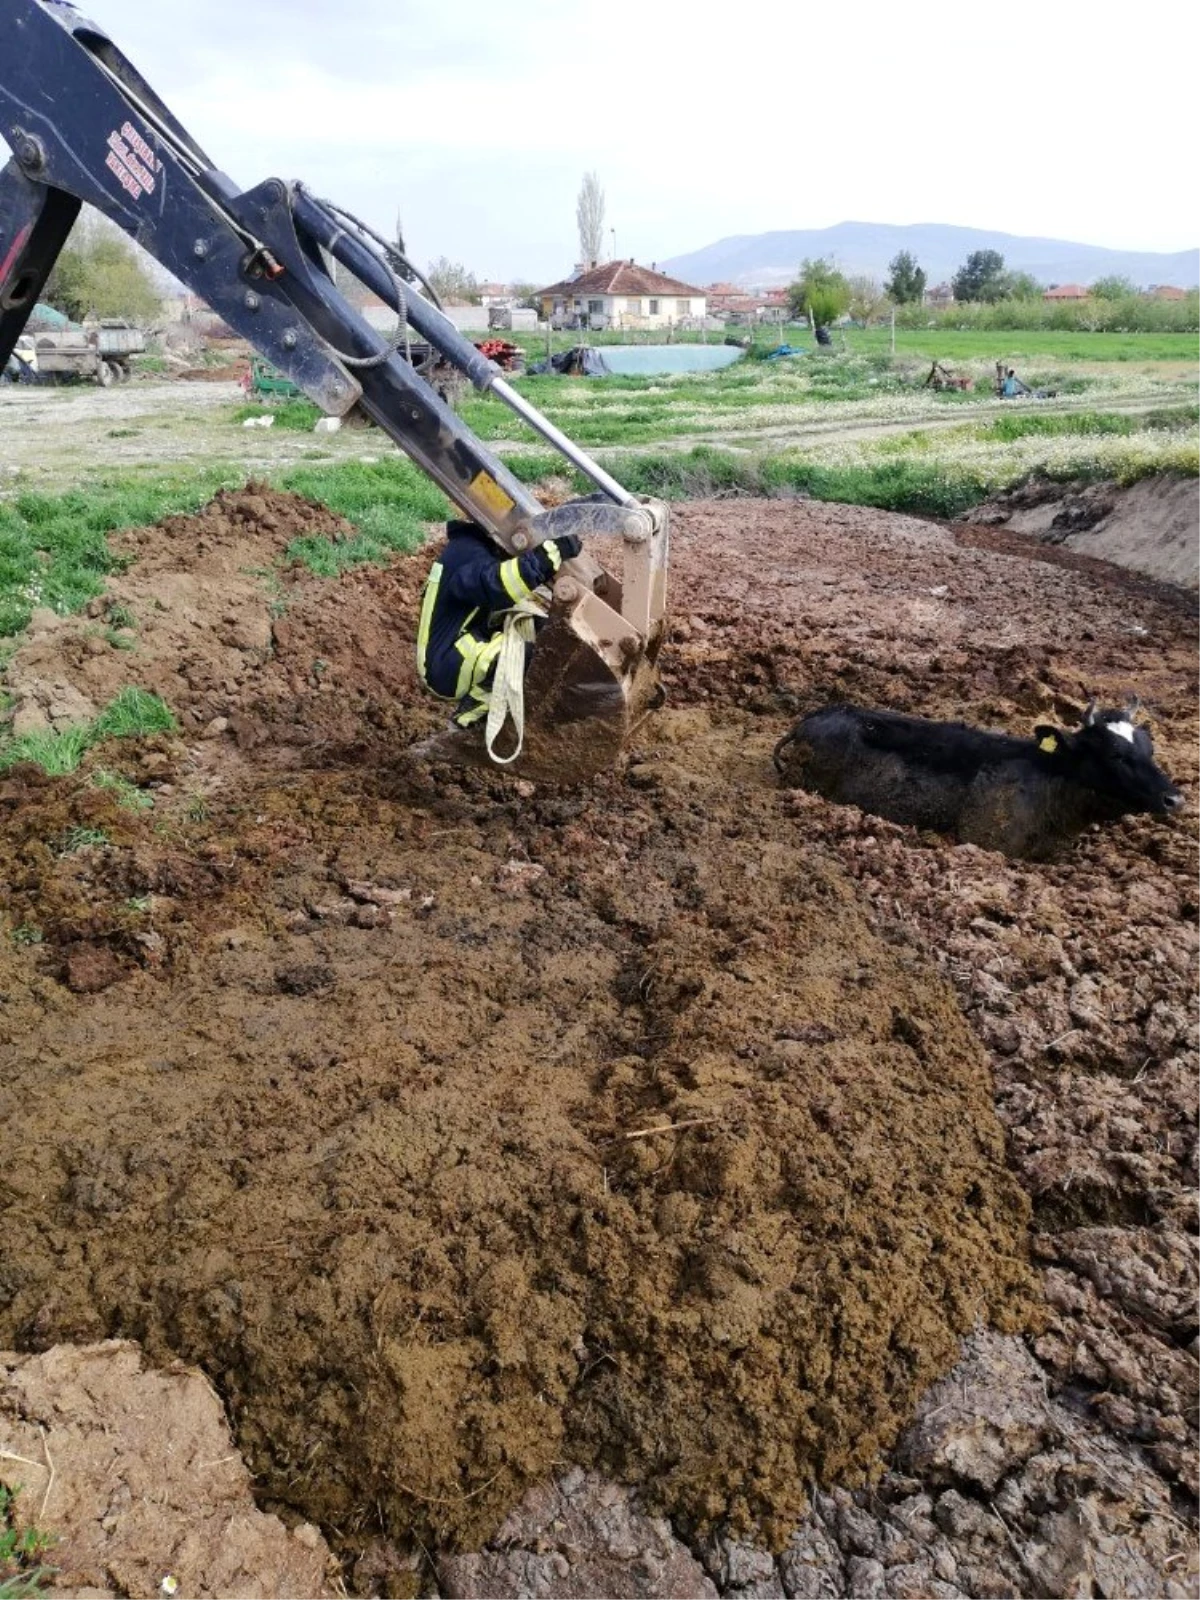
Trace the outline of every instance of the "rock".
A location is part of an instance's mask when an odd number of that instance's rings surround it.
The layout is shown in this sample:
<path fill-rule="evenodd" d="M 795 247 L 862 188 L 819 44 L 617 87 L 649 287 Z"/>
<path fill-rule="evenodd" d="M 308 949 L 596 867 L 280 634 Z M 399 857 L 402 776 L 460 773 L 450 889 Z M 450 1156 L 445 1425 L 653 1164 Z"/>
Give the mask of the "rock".
<path fill-rule="evenodd" d="M 211 740 L 221 737 L 227 730 L 229 726 L 228 718 L 221 716 L 213 718 L 203 729 L 201 735 L 202 739 Z"/>
<path fill-rule="evenodd" d="M 315 425 L 313 430 L 314 434 L 333 434 L 340 430 L 342 425 L 342 418 L 334 416 L 320 418 Z"/>
<path fill-rule="evenodd" d="M 708 1600 L 719 1592 L 687 1549 L 673 1537 L 666 1522 L 646 1516 L 631 1491 L 575 1468 L 556 1481 L 533 1489 L 506 1519 L 489 1548 L 474 1554 L 443 1556 L 438 1564 L 439 1587 L 447 1600 L 517 1600 L 574 1600 L 597 1595 L 627 1597 L 631 1600 Z"/>

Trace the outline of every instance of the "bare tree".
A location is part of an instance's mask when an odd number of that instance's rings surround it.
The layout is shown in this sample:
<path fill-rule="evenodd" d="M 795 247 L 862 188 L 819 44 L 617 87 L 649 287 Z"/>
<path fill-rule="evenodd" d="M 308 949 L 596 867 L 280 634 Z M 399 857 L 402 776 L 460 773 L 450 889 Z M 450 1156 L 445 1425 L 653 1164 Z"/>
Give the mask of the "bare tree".
<path fill-rule="evenodd" d="M 885 305 L 886 297 L 878 282 L 872 276 L 860 275 L 849 279 L 851 297 L 848 309 L 851 316 L 854 320 L 864 323 L 868 323 L 882 315 Z"/>
<path fill-rule="evenodd" d="M 600 260 L 603 243 L 605 208 L 605 199 L 596 172 L 588 172 L 584 177 L 577 201 L 577 219 L 581 256 L 581 260 L 585 268 Z"/>
<path fill-rule="evenodd" d="M 451 261 L 443 255 L 430 263 L 427 275 L 428 282 L 442 301 L 449 303 L 479 303 L 479 289 L 476 277 L 461 263 Z"/>

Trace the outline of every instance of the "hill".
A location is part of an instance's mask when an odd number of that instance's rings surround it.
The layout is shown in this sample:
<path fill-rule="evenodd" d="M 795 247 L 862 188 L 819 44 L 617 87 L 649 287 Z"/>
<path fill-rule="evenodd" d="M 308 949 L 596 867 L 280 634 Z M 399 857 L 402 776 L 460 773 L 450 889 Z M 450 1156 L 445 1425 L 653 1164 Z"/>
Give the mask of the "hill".
<path fill-rule="evenodd" d="M 696 285 L 727 281 L 750 286 L 768 287 L 790 283 L 802 258 L 830 257 L 845 273 L 884 277 L 889 263 L 901 249 L 910 251 L 925 269 L 930 286 L 949 279 L 973 250 L 994 249 L 1003 255 L 1008 269 L 1029 272 L 1042 283 L 1091 282 L 1104 275 L 1124 275 L 1143 287 L 1160 284 L 1191 288 L 1200 283 L 1200 255 L 1196 250 L 1171 253 L 1123 251 L 1062 240 L 1019 236 L 987 230 L 936 224 L 896 225 L 844 222 L 825 229 L 789 230 L 731 237 L 660 263 L 664 271 Z"/>

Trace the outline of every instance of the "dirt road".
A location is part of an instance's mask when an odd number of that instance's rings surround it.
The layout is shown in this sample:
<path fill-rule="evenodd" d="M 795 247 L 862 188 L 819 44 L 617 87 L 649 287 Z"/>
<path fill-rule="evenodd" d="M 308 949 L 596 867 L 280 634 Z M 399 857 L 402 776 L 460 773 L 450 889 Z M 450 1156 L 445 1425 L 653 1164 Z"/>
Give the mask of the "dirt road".
<path fill-rule="evenodd" d="M 96 648 L 86 619 L 60 619 L 22 645 L 8 673 L 18 704 L 53 717 L 64 685 L 95 706 L 129 680 L 162 693 L 181 715 L 185 736 L 90 758 L 140 785 L 153 808 L 128 810 L 115 790 L 18 769 L 0 781 L 0 900 L 10 929 L 0 954 L 0 1198 L 5 1240 L 0 1349 L 120 1336 L 202 1365 L 223 1396 L 262 1497 L 316 1522 L 351 1562 L 377 1537 L 439 1549 L 482 1541 L 528 1489 L 571 1462 L 634 1483 L 695 1542 L 720 1532 L 783 1549 L 805 1510 L 808 1486 L 877 1484 L 859 1508 L 943 1501 L 955 1580 L 936 1594 L 1048 1593 L 1023 1547 L 1086 1574 L 1115 1538 L 1139 1574 L 1125 1593 L 1186 1594 L 1194 1478 L 1194 1280 L 1186 1235 L 1191 1220 L 1197 771 L 1194 606 L 1178 592 L 987 529 L 953 531 L 857 508 L 744 502 L 680 508 L 674 541 L 675 625 L 666 660 L 669 697 L 626 769 L 581 792 L 517 791 L 507 779 L 415 771 L 403 751 L 438 720 L 414 683 L 411 626 L 427 556 L 326 584 L 295 570 L 274 600 L 254 580 L 298 531 L 337 530 L 328 514 L 255 493 L 123 540 L 133 562 L 111 591 L 141 621 L 137 652 Z M 937 841 L 775 786 L 769 749 L 797 712 L 836 696 L 1021 729 L 1136 690 L 1151 710 L 1162 763 L 1190 797 L 1171 823 L 1131 820 L 1081 842 L 1060 864 L 1033 866 Z M 1011 1532 L 981 1558 L 950 1513 L 966 1484 L 927 1453 L 892 1454 L 921 1397 L 983 1324 L 1006 1332 L 1048 1403 L 1075 1417 L 1075 1446 L 1035 1430 L 990 1485 Z"/>

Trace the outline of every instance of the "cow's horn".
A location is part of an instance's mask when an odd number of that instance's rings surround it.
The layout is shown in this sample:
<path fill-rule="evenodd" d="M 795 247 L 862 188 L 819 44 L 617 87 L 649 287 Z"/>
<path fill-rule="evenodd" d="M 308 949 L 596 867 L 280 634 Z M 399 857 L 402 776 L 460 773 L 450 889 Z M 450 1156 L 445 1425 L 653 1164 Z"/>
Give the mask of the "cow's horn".
<path fill-rule="evenodd" d="M 1141 702 L 1139 697 L 1135 693 L 1127 699 L 1125 707 L 1127 717 L 1131 720 L 1141 709 Z"/>
<path fill-rule="evenodd" d="M 1083 717 L 1083 726 L 1090 726 L 1094 724 L 1096 719 L 1097 702 L 1093 699 L 1089 701 Z"/>

